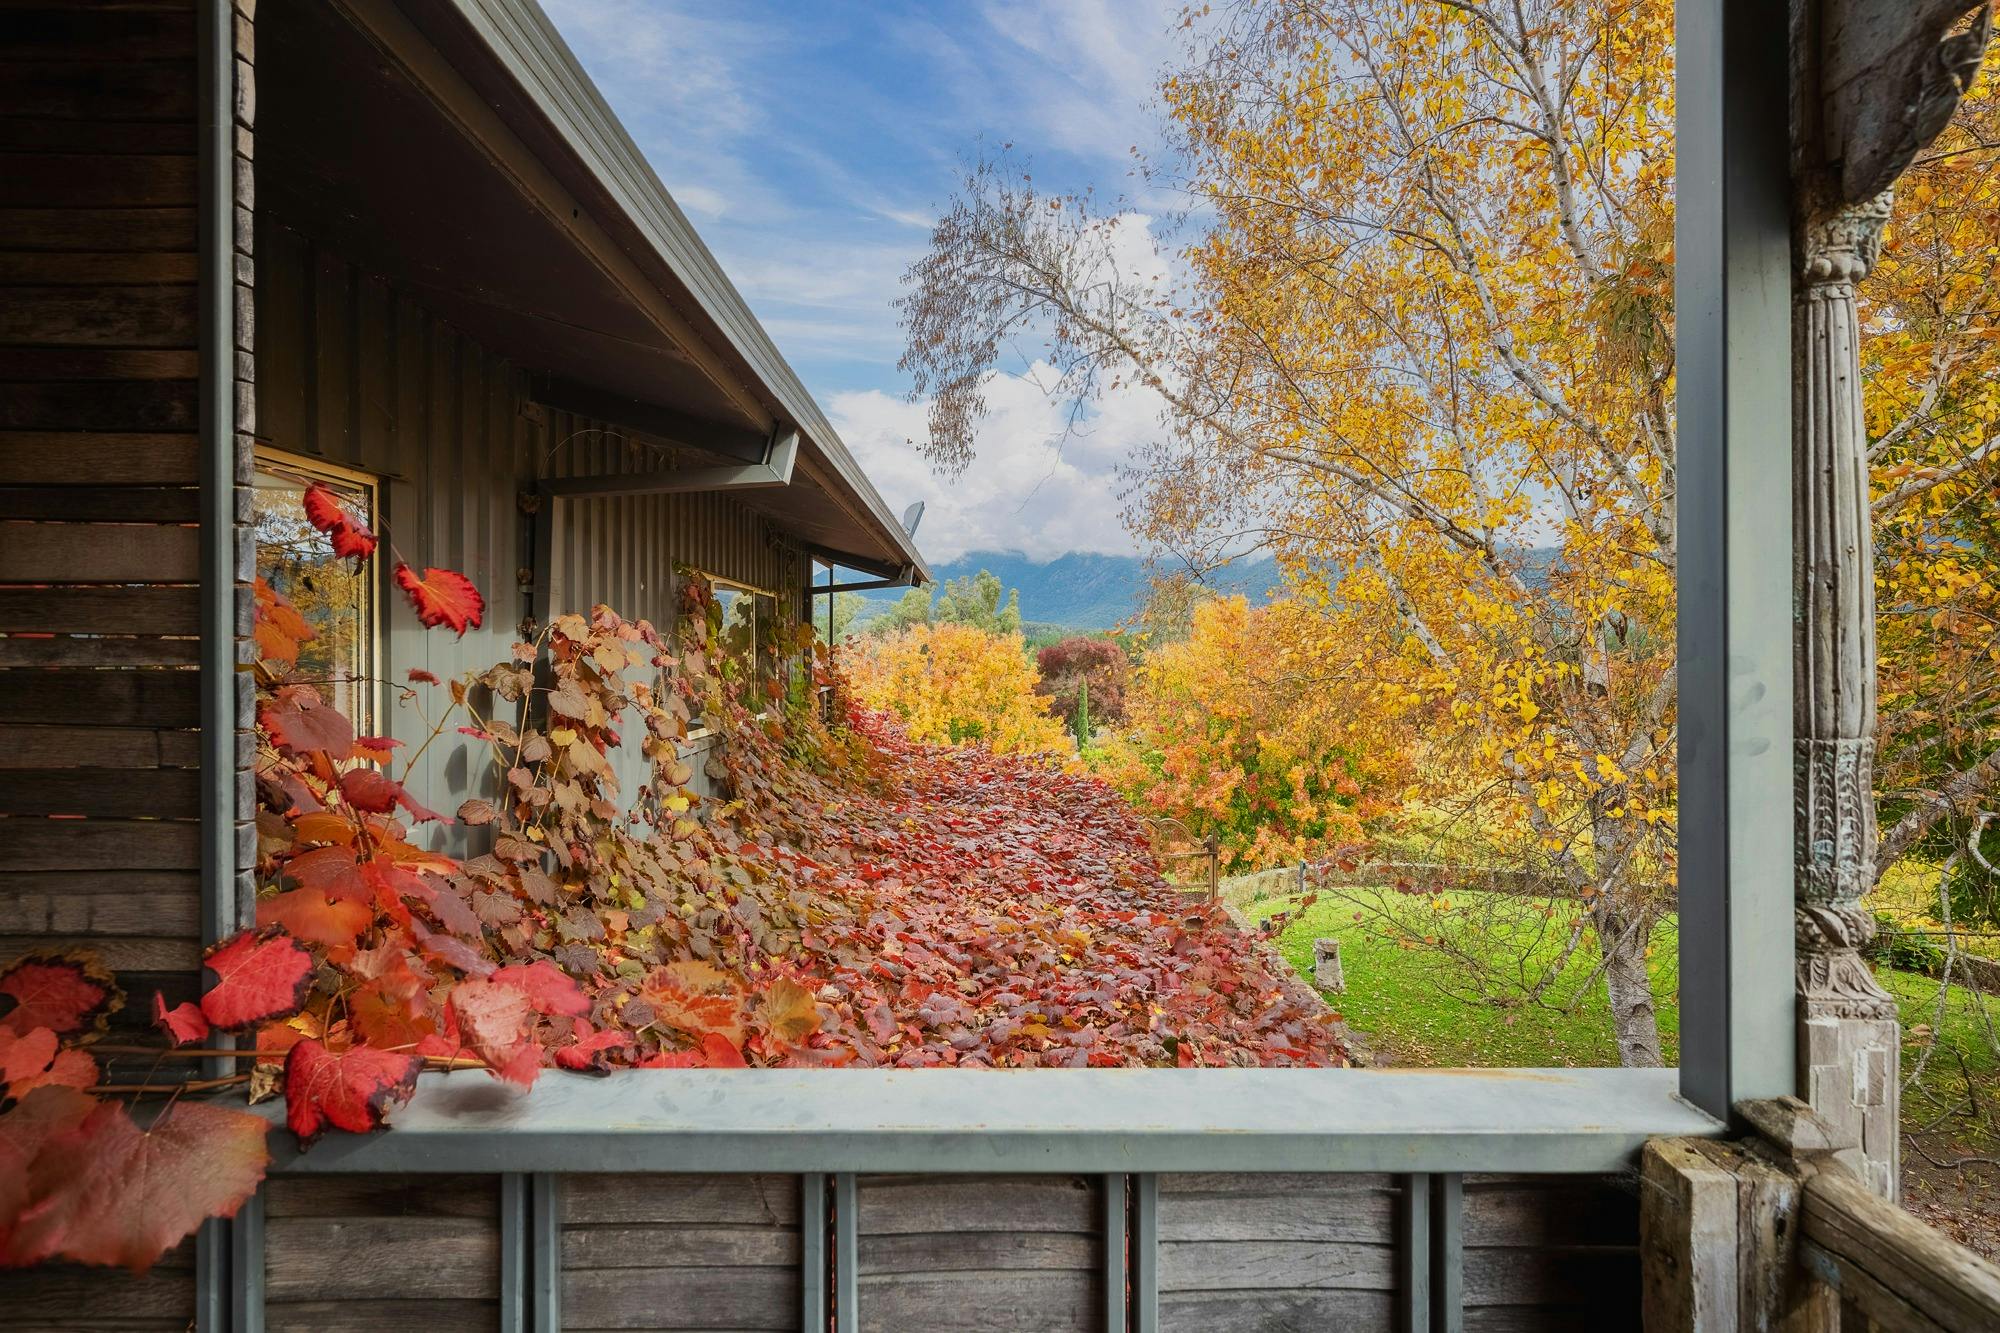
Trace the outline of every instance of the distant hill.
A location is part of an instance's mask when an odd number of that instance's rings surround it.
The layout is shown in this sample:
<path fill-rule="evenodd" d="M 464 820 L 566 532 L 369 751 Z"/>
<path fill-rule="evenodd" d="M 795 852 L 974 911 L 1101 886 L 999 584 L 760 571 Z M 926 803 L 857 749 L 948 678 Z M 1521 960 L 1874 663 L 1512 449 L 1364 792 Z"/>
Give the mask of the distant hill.
<path fill-rule="evenodd" d="M 1133 616 L 1143 604 L 1149 582 L 1144 561 L 1137 557 L 1070 553 L 1040 564 L 1017 552 L 976 552 L 932 569 L 938 583 L 990 570 L 1009 589 L 1019 588 L 1022 620 L 1075 629 L 1107 629 Z M 1207 582 L 1222 591 L 1239 592 L 1259 603 L 1278 582 L 1276 563 L 1268 560 L 1215 573 Z M 873 615 L 899 601 L 904 590 L 890 589 L 865 593 Z"/>

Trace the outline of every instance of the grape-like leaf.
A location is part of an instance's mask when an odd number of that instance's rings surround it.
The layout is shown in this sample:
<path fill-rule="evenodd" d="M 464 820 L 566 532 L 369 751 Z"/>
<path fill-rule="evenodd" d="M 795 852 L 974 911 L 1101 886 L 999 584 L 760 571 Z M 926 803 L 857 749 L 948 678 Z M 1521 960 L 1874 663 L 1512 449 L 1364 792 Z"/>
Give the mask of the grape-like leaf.
<path fill-rule="evenodd" d="M 820 1028 L 821 1020 L 813 993 L 789 978 L 781 977 L 773 981 L 760 995 L 757 1008 L 757 1020 L 766 1033 L 789 1045 L 797 1045 Z"/>
<path fill-rule="evenodd" d="M 351 947 L 360 934 L 374 919 L 373 911 L 366 902 L 350 898 L 330 899 L 324 891 L 310 887 L 303 887 L 260 899 L 257 904 L 257 923 L 259 927 L 279 926 L 299 940 L 334 947 Z"/>
<path fill-rule="evenodd" d="M 352 724 L 339 710 L 327 704 L 310 687 L 298 686 L 281 691 L 279 697 L 259 707 L 258 724 L 280 750 L 293 755 L 305 755 L 319 750 L 337 762 L 351 757 L 354 740 Z"/>
<path fill-rule="evenodd" d="M 554 1054 L 555 1061 L 562 1068 L 576 1072 L 600 1067 L 602 1056 L 610 1051 L 633 1046 L 633 1039 L 629 1034 L 613 1029 L 594 1031 L 589 1023 L 579 1020 L 575 1025 L 573 1041 L 569 1045 L 558 1048 Z"/>
<path fill-rule="evenodd" d="M 531 1005 L 526 992 L 488 980 L 462 981 L 452 990 L 449 1003 L 465 1041 L 497 1077 L 526 1085 L 533 1083 L 539 1063 L 529 1032 Z"/>
<path fill-rule="evenodd" d="M 142 1270 L 210 1217 L 232 1217 L 262 1182 L 268 1162 L 267 1123 L 259 1116 L 204 1103 L 181 1101 L 167 1108 L 143 1131 L 119 1102 L 100 1102 L 78 1126 L 45 1138 L 28 1172 L 28 1200 L 11 1229 L 1 1261 L 23 1265 L 56 1258 Z"/>
<path fill-rule="evenodd" d="M 176 1047 L 192 1044 L 204 1040 L 209 1034 L 211 1026 L 196 1002 L 184 1002 L 172 1008 L 167 1006 L 163 995 L 156 991 L 153 998 L 154 1024 L 165 1033 Z"/>
<path fill-rule="evenodd" d="M 378 770 L 366 767 L 347 769 L 340 776 L 339 783 L 342 795 L 352 807 L 368 813 L 386 813 L 394 809 L 402 796 L 402 785 Z"/>
<path fill-rule="evenodd" d="M 9 1248 L 13 1225 L 28 1202 L 29 1168 L 48 1138 L 80 1126 L 98 1103 L 96 1099 L 70 1086 L 46 1085 L 27 1093 L 16 1105 L 0 1116 L 0 1255 Z"/>
<path fill-rule="evenodd" d="M 575 980 L 551 962 L 539 960 L 528 964 L 501 967 L 489 978 L 493 983 L 511 987 L 526 995 L 532 1008 L 541 1014 L 580 1017 L 590 1013 L 590 1004 Z"/>
<path fill-rule="evenodd" d="M 424 1062 L 420 1056 L 382 1050 L 358 1044 L 336 1052 L 317 1039 L 306 1038 L 292 1046 L 286 1057 L 285 1084 L 287 1123 L 303 1146 L 308 1146 L 330 1127 L 353 1133 L 366 1133 L 381 1128 L 390 1109 L 409 1100 Z"/>
<path fill-rule="evenodd" d="M 336 557 L 364 560 L 373 554 L 377 545 L 377 538 L 361 521 L 346 509 L 329 489 L 317 482 L 307 487 L 302 500 L 302 508 L 308 520 L 314 527 L 328 536 Z"/>
<path fill-rule="evenodd" d="M 309 953 L 282 929 L 272 928 L 257 932 L 245 931 L 213 947 L 203 960 L 219 981 L 202 995 L 199 1005 L 205 1018 L 216 1028 L 234 1030 L 297 1012 L 309 991 L 315 962 Z"/>
<path fill-rule="evenodd" d="M 253 632 L 260 660 L 287 666 L 295 664 L 301 644 L 318 637 L 308 621 L 285 596 L 274 589 L 260 576 L 254 582 Z"/>
<path fill-rule="evenodd" d="M 55 1033 L 47 1028 L 36 1028 L 22 1036 L 0 1028 L 0 1088 L 8 1098 L 18 1100 L 36 1088 L 49 1085 L 88 1089 L 96 1083 L 98 1071 L 95 1060 L 82 1049 L 62 1047 Z"/>
<path fill-rule="evenodd" d="M 730 975 L 709 964 L 694 960 L 684 960 L 655 969 L 642 983 L 638 996 L 653 1009 L 657 1021 L 696 1036 L 718 1033 L 733 1045 L 741 1043 L 745 1032 L 742 997 Z"/>
<path fill-rule="evenodd" d="M 426 566 L 421 577 L 406 563 L 398 562 L 394 571 L 395 581 L 405 594 L 423 625 L 430 628 L 442 626 L 449 627 L 462 637 L 467 629 L 481 627 L 484 610 L 483 598 L 470 580 L 457 571 Z"/>
<path fill-rule="evenodd" d="M 85 1032 L 102 1033 L 110 1015 L 123 1007 L 124 997 L 111 976 L 92 955 L 69 953 L 27 953 L 0 973 L 0 996 L 13 1003 L 0 1017 L 0 1028 L 22 1034 L 44 1026 L 59 1036 Z"/>

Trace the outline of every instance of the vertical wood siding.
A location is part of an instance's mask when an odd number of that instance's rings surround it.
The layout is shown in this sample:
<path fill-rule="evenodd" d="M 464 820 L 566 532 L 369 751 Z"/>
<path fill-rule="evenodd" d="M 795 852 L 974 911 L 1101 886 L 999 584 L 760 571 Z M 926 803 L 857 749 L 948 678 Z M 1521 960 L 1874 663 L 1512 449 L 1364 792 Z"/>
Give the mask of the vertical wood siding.
<path fill-rule="evenodd" d="M 520 573 L 534 567 L 532 522 L 519 505 L 537 478 L 664 467 L 670 460 L 663 446 L 610 425 L 529 404 L 524 373 L 399 290 L 268 218 L 259 218 L 257 307 L 259 440 L 275 448 L 375 474 L 383 479 L 381 516 L 388 539 L 414 564 L 458 567 L 479 586 L 488 604 L 484 626 L 461 637 L 421 628 L 395 589 L 383 584 L 383 672 L 392 686 L 416 667 L 447 679 L 505 660 L 531 602 Z M 670 627 L 673 567 L 684 562 L 741 582 L 775 586 L 783 557 L 763 522 L 726 494 L 699 494 L 565 502 L 551 569 L 559 585 L 555 608 L 587 612 L 596 601 Z M 495 795 L 493 774 L 474 744 L 448 732 L 427 750 L 411 785 L 430 805 L 447 812 L 468 795 Z M 381 700 L 383 730 L 415 746 L 429 733 L 429 723 L 390 688 Z M 434 711 L 440 694 L 422 701 Z"/>
<path fill-rule="evenodd" d="M 1160 1177 L 1158 1202 L 1160 1314 L 1162 1329 L 1228 1333 L 1299 1328 L 1390 1331 L 1398 1328 L 1398 1215 L 1404 1205 L 1402 1180 L 1391 1175 L 1172 1175 Z"/>
<path fill-rule="evenodd" d="M 872 1176 L 858 1181 L 857 1313 L 863 1333 L 893 1333 L 916 1329 L 956 1333 L 1011 1333 L 1015 1330 L 1096 1330 L 1103 1324 L 1103 1178 L 1064 1176 Z"/>
<path fill-rule="evenodd" d="M 335 1176 L 275 1178 L 265 1188 L 265 1326 L 273 1333 L 375 1333 L 379 1330 L 406 1329 L 432 1333 L 488 1333 L 498 1327 L 501 1272 L 500 1188 L 498 1176 Z"/>
<path fill-rule="evenodd" d="M 800 1181 L 794 1176 L 693 1176 L 619 1175 L 565 1177 L 561 1194 L 561 1313 L 567 1330 L 707 1330 L 717 1333 L 798 1328 L 801 1306 Z"/>

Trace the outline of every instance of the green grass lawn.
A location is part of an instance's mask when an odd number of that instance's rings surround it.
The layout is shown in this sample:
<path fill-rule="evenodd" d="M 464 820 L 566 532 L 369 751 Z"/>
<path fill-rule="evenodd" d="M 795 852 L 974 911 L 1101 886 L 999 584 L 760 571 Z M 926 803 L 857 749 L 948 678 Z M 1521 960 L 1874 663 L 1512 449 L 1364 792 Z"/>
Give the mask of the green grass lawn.
<path fill-rule="evenodd" d="M 1288 921 L 1277 942 L 1296 970 L 1310 980 L 1315 937 L 1340 938 L 1347 990 L 1328 999 L 1352 1026 L 1396 1065 L 1534 1067 L 1616 1065 L 1617 1057 L 1602 978 L 1588 982 L 1598 956 L 1587 939 L 1538 1005 L 1519 1000 L 1520 985 L 1491 987 L 1493 1001 L 1474 994 L 1467 966 L 1423 942 L 1426 937 L 1477 959 L 1497 978 L 1533 977 L 1567 937 L 1568 916 L 1544 917 L 1536 900 L 1459 891 L 1433 901 L 1378 888 L 1324 889 L 1315 904 Z M 2000 1026 L 2000 1001 L 1953 988 L 1942 1026 L 1936 1024 L 1937 981 L 1917 973 L 1883 970 L 1882 980 L 1904 1009 L 1906 1067 L 1912 1066 L 1933 1027 L 1940 1045 L 1925 1079 L 1936 1076 L 1942 1089 L 1965 1087 L 1960 1058 L 1977 1083 L 1991 1084 L 2000 1074 L 1979 1009 L 1983 1002 Z M 1677 924 L 1671 916 L 1656 926 L 1650 963 L 1667 1060 L 1677 1059 Z M 1243 908 L 1253 922 L 1294 906 L 1296 897 L 1255 899 Z"/>

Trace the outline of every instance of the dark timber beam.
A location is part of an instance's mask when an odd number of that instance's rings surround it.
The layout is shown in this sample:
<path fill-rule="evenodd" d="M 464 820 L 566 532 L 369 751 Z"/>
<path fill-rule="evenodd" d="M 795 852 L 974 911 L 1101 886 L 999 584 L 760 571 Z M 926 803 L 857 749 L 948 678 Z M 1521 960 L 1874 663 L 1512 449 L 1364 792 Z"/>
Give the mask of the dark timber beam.
<path fill-rule="evenodd" d="M 717 422 L 559 377 L 537 375 L 531 380 L 530 399 L 546 407 L 611 423 L 671 442 L 695 448 L 744 463 L 762 462 L 770 444 L 770 435 L 756 429 Z"/>

